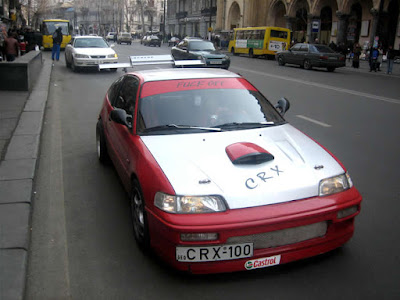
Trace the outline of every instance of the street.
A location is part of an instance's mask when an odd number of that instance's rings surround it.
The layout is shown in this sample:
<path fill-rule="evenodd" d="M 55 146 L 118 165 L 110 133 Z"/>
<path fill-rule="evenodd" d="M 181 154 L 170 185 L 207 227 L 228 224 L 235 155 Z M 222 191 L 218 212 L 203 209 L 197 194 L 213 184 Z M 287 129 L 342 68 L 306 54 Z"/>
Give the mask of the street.
<path fill-rule="evenodd" d="M 153 255 L 141 252 L 134 240 L 127 196 L 112 166 L 103 166 L 98 161 L 96 153 L 95 128 L 100 107 L 107 89 L 124 72 L 94 71 L 73 72 L 65 66 L 64 52 L 53 68 L 41 142 L 40 156 L 34 190 L 31 243 L 29 257 L 26 299 L 262 299 L 397 299 L 400 294 L 400 240 L 400 218 L 396 215 L 400 208 L 400 191 L 399 187 L 400 147 L 399 131 L 400 125 L 400 75 L 389 76 L 383 71 L 379 73 L 343 68 L 328 73 L 325 69 L 305 70 L 295 66 L 278 66 L 277 62 L 261 58 L 253 59 L 243 56 L 232 56 L 230 70 L 241 74 L 251 82 L 274 104 L 283 96 L 290 100 L 292 106 L 284 119 L 323 145 L 339 158 L 348 169 L 355 185 L 363 197 L 361 213 L 356 219 L 354 237 L 345 246 L 330 253 L 298 262 L 247 272 L 201 276 L 192 276 L 173 271 Z M 129 55 L 169 54 L 171 49 L 164 45 L 160 47 L 146 47 L 135 41 L 132 45 L 115 45 L 120 62 L 127 62 Z M 45 59 L 50 59 L 51 52 L 43 53 Z"/>

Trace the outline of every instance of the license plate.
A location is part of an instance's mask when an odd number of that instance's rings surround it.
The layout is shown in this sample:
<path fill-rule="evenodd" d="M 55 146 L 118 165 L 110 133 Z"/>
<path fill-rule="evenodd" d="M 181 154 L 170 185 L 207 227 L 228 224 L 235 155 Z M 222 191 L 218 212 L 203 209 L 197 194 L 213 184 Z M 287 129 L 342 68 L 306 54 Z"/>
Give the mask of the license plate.
<path fill-rule="evenodd" d="M 222 61 L 216 60 L 212 60 L 211 59 L 210 64 L 222 64 Z"/>
<path fill-rule="evenodd" d="M 244 243 L 242 244 L 238 244 L 215 246 L 184 247 L 176 247 L 176 260 L 182 262 L 203 262 L 214 261 L 231 260 L 249 257 L 253 257 L 253 243 Z"/>
<path fill-rule="evenodd" d="M 337 60 L 337 57 L 329 57 L 329 60 Z"/>

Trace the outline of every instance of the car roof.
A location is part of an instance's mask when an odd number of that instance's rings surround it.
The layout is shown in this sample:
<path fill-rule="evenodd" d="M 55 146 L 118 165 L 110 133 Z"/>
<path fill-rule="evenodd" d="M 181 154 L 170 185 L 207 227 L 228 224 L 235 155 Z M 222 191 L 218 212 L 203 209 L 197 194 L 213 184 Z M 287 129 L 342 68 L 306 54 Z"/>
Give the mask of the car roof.
<path fill-rule="evenodd" d="M 235 73 L 222 69 L 195 68 L 173 68 L 169 69 L 161 69 L 141 70 L 130 73 L 133 74 L 137 74 L 143 78 L 144 82 L 157 81 L 171 80 L 190 79 L 195 79 L 218 78 L 241 78 L 241 76 Z"/>
<path fill-rule="evenodd" d="M 100 36 L 88 35 L 84 35 L 82 36 L 75 36 L 75 39 L 90 38 L 98 39 L 102 39 L 104 38 Z"/>

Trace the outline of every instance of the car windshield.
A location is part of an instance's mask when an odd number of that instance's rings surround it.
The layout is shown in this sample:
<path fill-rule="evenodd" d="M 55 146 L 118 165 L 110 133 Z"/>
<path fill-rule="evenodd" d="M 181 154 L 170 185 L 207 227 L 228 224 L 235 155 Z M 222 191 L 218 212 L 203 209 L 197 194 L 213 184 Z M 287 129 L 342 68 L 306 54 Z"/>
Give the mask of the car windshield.
<path fill-rule="evenodd" d="M 323 45 L 310 45 L 310 49 L 312 52 L 329 53 L 335 53 L 332 49 L 327 46 Z"/>
<path fill-rule="evenodd" d="M 76 39 L 74 45 L 75 48 L 108 48 L 109 46 L 105 41 L 103 38 L 78 38 L 80 39 Z"/>
<path fill-rule="evenodd" d="M 138 124 L 137 129 L 139 134 L 145 135 L 156 134 L 173 134 L 194 133 L 207 131 L 214 132 L 249 129 L 273 126 L 285 123 L 284 119 L 278 114 L 269 101 L 262 96 L 258 91 L 252 91 L 245 89 L 196 89 L 192 90 L 178 91 L 152 95 L 142 98 L 139 103 L 138 120 Z"/>
<path fill-rule="evenodd" d="M 213 43 L 205 41 L 191 41 L 189 44 L 189 50 L 196 51 L 214 51 L 215 49 Z"/>

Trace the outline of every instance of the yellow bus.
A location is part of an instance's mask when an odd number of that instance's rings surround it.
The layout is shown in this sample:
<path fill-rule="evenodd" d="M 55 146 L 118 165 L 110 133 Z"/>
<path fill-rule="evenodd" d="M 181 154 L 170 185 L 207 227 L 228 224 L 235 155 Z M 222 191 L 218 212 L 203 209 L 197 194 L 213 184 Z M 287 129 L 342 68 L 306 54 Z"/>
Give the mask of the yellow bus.
<path fill-rule="evenodd" d="M 64 49 L 66 45 L 70 42 L 71 38 L 71 29 L 70 22 L 69 20 L 55 19 L 49 19 L 47 20 L 43 20 L 43 22 L 41 28 L 43 38 L 42 40 L 44 49 L 52 49 L 53 45 L 53 41 L 52 36 L 56 29 L 60 27 L 62 28 L 63 39 L 62 41 L 61 48 Z"/>
<path fill-rule="evenodd" d="M 228 49 L 233 55 L 242 54 L 247 54 L 251 57 L 254 57 L 264 55 L 268 58 L 274 57 L 276 52 L 287 50 L 290 45 L 291 34 L 290 29 L 278 27 L 247 27 L 245 28 L 234 28 L 233 39 L 229 41 Z"/>

